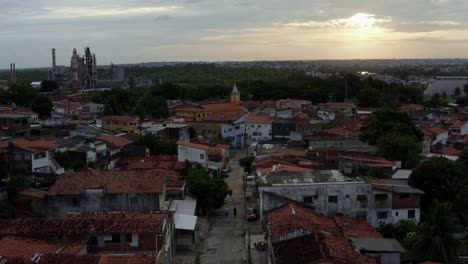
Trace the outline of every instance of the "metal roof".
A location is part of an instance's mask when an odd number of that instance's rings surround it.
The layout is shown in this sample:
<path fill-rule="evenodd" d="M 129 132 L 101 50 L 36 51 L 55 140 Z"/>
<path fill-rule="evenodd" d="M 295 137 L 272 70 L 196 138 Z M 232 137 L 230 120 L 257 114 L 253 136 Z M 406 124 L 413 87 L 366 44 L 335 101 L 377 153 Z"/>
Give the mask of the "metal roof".
<path fill-rule="evenodd" d="M 405 253 L 406 251 L 403 247 L 396 239 L 384 238 L 351 238 L 351 239 L 353 243 L 358 249 L 362 251 L 375 252 L 394 252 Z"/>

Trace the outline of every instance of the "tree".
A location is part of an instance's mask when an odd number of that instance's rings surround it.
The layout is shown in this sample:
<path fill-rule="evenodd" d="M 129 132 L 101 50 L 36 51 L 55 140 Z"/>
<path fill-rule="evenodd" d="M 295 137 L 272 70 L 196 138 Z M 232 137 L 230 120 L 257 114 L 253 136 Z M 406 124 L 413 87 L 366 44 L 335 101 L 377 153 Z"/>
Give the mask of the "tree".
<path fill-rule="evenodd" d="M 406 246 L 410 246 L 413 242 L 414 235 L 418 234 L 419 229 L 418 225 L 413 222 L 414 221 L 408 220 L 401 220 L 395 224 L 389 223 L 388 224 L 381 222 L 377 228 L 377 230 L 383 237 L 388 238 L 394 238 Z"/>
<path fill-rule="evenodd" d="M 459 97 L 461 95 L 461 91 L 460 87 L 456 87 L 455 91 L 454 92 L 455 97 Z"/>
<path fill-rule="evenodd" d="M 441 97 L 439 93 L 435 93 L 431 98 L 429 102 L 429 105 L 435 107 L 440 106 L 442 102 L 441 101 Z"/>
<path fill-rule="evenodd" d="M 465 92 L 465 97 L 468 97 L 468 84 L 465 84 L 463 88 L 464 94 Z"/>
<path fill-rule="evenodd" d="M 18 106 L 21 106 L 30 107 L 35 98 L 36 98 L 37 94 L 36 90 L 29 84 L 21 83 L 20 82 L 10 85 L 9 94 L 10 92 L 10 97 L 14 103 L 15 102 Z"/>
<path fill-rule="evenodd" d="M 9 173 L 9 167 L 10 169 L 8 158 L 6 154 L 6 153 L 0 151 L 0 186 L 3 185 L 4 181 L 5 181 L 8 179 Z"/>
<path fill-rule="evenodd" d="M 34 112 L 38 113 L 40 118 L 46 118 L 51 116 L 51 114 L 53 107 L 53 103 L 47 97 L 41 96 L 37 96 L 39 97 L 36 97 L 31 106 L 31 108 Z"/>
<path fill-rule="evenodd" d="M 243 170 L 247 173 L 251 173 L 252 169 L 252 165 L 255 158 L 253 157 L 244 157 L 239 160 L 239 165 L 245 169 Z"/>
<path fill-rule="evenodd" d="M 461 247 L 461 242 L 453 236 L 456 233 L 461 231 L 458 220 L 454 213 L 455 208 L 453 208 L 451 204 L 444 202 L 440 202 L 435 200 L 428 214 L 424 214 L 424 221 L 415 239 L 414 248 L 425 260 L 440 261 L 447 263 L 458 263 L 458 257 Z"/>
<path fill-rule="evenodd" d="M 150 133 L 146 133 L 145 135 L 139 136 L 138 135 L 137 141 L 136 139 L 137 144 L 147 147 L 152 155 L 177 155 L 177 143 L 176 145 L 177 140 L 172 139 L 164 137 L 154 135 Z"/>
<path fill-rule="evenodd" d="M 42 92 L 51 92 L 59 89 L 59 87 L 56 81 L 45 80 L 41 82 L 41 87 L 39 91 Z"/>
<path fill-rule="evenodd" d="M 363 127 L 361 127 L 361 134 L 360 136 L 361 140 L 369 142 L 370 145 L 375 145 L 381 136 L 388 133 L 398 133 L 398 134 L 416 138 L 418 140 L 422 139 L 423 134 L 422 134 L 421 130 L 414 125 L 411 118 L 409 114 L 400 112 L 389 108 L 384 108 L 374 113 L 373 117 L 367 120 Z"/>
<path fill-rule="evenodd" d="M 364 107 L 375 107 L 379 106 L 379 103 L 380 95 L 378 90 L 374 88 L 370 87 L 366 87 L 366 88 L 360 90 L 358 96 L 358 102 L 359 106 Z"/>
<path fill-rule="evenodd" d="M 186 175 L 187 182 L 189 191 L 197 200 L 199 206 L 203 213 L 208 214 L 211 210 L 219 208 L 224 204 L 224 200 L 226 196 L 228 191 L 228 187 L 226 183 L 222 178 L 218 177 L 211 178 L 209 172 L 204 168 L 200 166 L 188 168 Z"/>
<path fill-rule="evenodd" d="M 403 166 L 407 168 L 412 168 L 417 164 L 419 159 L 420 149 L 418 142 L 418 139 L 413 136 L 404 135 L 394 132 L 384 134 L 378 140 L 377 145 L 379 154 L 387 159 L 395 161 L 402 161 Z"/>
<path fill-rule="evenodd" d="M 68 151 L 62 151 L 64 152 L 59 151 L 55 153 L 54 157 L 55 161 L 57 161 L 63 168 L 67 169 L 71 168 L 71 166 L 72 162 L 70 157 Z"/>
<path fill-rule="evenodd" d="M 468 179 L 462 165 L 457 162 L 451 161 L 445 158 L 437 157 L 433 157 L 422 162 L 415 168 L 410 176 L 409 181 L 410 185 L 423 191 L 424 193 L 422 197 L 421 204 L 423 211 L 428 211 L 432 204 L 433 200 L 437 200 L 441 202 L 449 202 L 454 207 L 461 223 L 468 224 L 468 196 L 465 195 L 468 190 Z"/>

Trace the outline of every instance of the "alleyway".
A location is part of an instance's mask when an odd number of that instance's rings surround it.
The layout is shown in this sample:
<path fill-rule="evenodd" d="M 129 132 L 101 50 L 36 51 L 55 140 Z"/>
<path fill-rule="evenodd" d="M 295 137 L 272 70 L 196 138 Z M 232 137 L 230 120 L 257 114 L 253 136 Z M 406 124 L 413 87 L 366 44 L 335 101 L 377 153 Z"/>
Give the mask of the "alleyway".
<path fill-rule="evenodd" d="M 242 168 L 238 165 L 239 153 L 231 159 L 230 164 L 232 168 L 230 175 L 226 180 L 233 195 L 226 197 L 226 205 L 229 209 L 229 215 L 225 216 L 223 207 L 211 213 L 209 218 L 210 226 L 208 234 L 204 244 L 200 258 L 201 263 L 206 264 L 241 263 L 243 263 L 243 258 L 246 254 L 244 244 L 243 228 L 244 222 L 244 204 L 243 181 L 243 175 Z M 233 213 L 234 208 L 238 209 L 236 218 Z"/>

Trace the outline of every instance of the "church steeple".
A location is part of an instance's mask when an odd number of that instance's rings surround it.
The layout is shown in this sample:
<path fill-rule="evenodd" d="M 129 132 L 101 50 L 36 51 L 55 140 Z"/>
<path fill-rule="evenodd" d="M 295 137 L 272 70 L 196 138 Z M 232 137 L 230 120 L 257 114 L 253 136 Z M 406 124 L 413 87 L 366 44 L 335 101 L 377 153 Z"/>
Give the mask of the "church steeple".
<path fill-rule="evenodd" d="M 230 99 L 231 103 L 239 103 L 241 102 L 240 97 L 240 93 L 238 89 L 236 84 L 234 84 L 234 86 L 230 96 Z"/>

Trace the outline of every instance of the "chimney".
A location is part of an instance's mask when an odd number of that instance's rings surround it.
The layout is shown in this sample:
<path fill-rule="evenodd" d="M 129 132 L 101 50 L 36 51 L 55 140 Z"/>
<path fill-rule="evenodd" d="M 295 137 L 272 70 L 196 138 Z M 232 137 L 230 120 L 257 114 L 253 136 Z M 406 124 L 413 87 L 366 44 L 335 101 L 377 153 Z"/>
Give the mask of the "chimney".
<path fill-rule="evenodd" d="M 52 50 L 52 64 L 54 70 L 56 67 L 56 51 L 54 47 Z"/>

